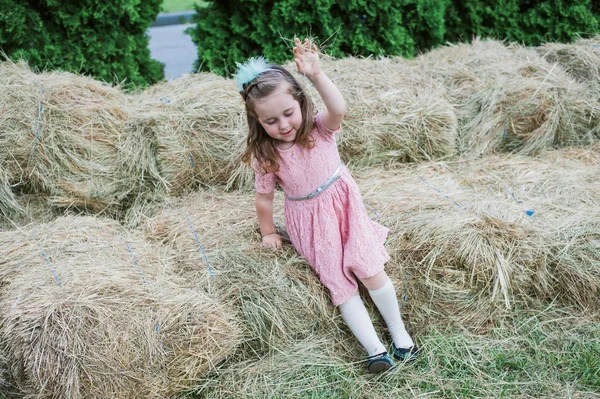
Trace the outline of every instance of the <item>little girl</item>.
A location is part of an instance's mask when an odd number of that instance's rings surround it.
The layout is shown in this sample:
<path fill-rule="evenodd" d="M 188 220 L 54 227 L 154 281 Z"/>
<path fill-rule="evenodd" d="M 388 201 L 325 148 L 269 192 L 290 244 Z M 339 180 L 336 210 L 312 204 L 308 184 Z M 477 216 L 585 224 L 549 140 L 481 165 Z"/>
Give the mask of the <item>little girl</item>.
<path fill-rule="evenodd" d="M 279 182 L 285 194 L 285 221 L 290 240 L 299 253 L 307 259 L 322 283 L 330 292 L 333 304 L 339 307 L 343 318 L 368 354 L 368 372 L 382 372 L 393 366 L 394 362 L 379 339 L 359 294 L 356 278 L 364 284 L 386 323 L 393 339 L 392 354 L 399 361 L 415 359 L 418 349 L 403 325 L 394 288 L 383 267 L 390 257 L 383 245 L 389 230 L 369 219 L 357 185 L 348 170 L 340 160 L 335 139 L 345 112 L 345 102 L 339 90 L 321 69 L 316 45 L 305 39 L 304 44 L 296 37 L 293 52 L 298 72 L 310 80 L 322 98 L 326 109 L 316 114 L 313 103 L 293 76 L 280 65 L 267 64 L 263 58 L 251 59 L 240 67 L 235 76 L 239 90 L 245 102 L 249 131 L 246 149 L 241 160 L 252 165 L 256 176 L 256 208 L 263 246 L 275 249 L 281 248 L 282 242 L 274 227 L 273 218 L 273 204 L 275 184 Z"/>

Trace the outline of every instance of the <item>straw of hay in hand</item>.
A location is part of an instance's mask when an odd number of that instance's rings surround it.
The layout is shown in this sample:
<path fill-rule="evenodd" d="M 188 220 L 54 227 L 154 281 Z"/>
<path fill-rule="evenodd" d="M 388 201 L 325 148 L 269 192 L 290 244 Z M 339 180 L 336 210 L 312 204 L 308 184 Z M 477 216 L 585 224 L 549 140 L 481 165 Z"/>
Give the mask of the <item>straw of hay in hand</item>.
<path fill-rule="evenodd" d="M 251 182 L 251 176 L 239 171 L 241 153 L 247 133 L 247 128 L 243 103 L 231 80 L 225 79 L 210 73 L 187 75 L 175 80 L 154 85 L 132 99 L 133 112 L 130 124 L 133 128 L 152 131 L 158 143 L 158 159 L 162 176 L 166 181 L 170 195 L 180 195 L 198 186 L 223 185 L 229 187 L 244 186 Z"/>
<path fill-rule="evenodd" d="M 533 50 L 513 45 L 508 47 L 497 41 L 489 40 L 474 40 L 470 45 L 462 44 L 440 48 L 419 56 L 416 62 L 435 78 L 444 82 L 450 96 L 457 105 L 457 113 L 459 121 L 459 151 L 465 153 L 471 153 L 476 156 L 501 151 L 516 152 L 524 154 L 533 154 L 545 149 L 575 145 L 586 145 L 597 141 L 600 134 L 598 126 L 600 109 L 596 93 L 585 85 L 579 83 L 565 73 L 560 66 L 548 63 Z"/>
<path fill-rule="evenodd" d="M 8 174 L 11 185 L 24 192 L 32 192 L 44 197 L 55 208 L 77 208 L 91 212 L 117 216 L 126 207 L 128 201 L 160 180 L 151 151 L 151 138 L 123 131 L 127 117 L 125 96 L 120 90 L 86 77 L 60 72 L 34 74 L 24 63 L 14 64 L 9 61 L 0 64 L 0 106 L 4 115 L 0 122 L 0 162 Z"/>
<path fill-rule="evenodd" d="M 11 377 L 22 394 L 55 397 L 111 397 L 122 398 L 171 396 L 190 388 L 191 384 L 232 352 L 239 342 L 239 331 L 235 320 L 224 307 L 201 290 L 193 289 L 171 272 L 173 254 L 123 231 L 117 222 L 90 217 L 62 217 L 51 223 L 30 226 L 20 231 L 0 234 L 0 284 L 3 288 L 0 297 L 0 341 L 11 365 Z"/>
<path fill-rule="evenodd" d="M 452 105 L 447 101 L 444 87 L 434 79 L 425 75 L 408 61 L 397 59 L 357 59 L 352 57 L 333 61 L 325 59 L 322 67 L 341 91 L 346 102 L 346 113 L 339 141 L 339 147 L 342 158 L 355 164 L 364 166 L 394 162 L 410 162 L 445 158 L 453 155 L 456 151 L 457 119 Z M 307 87 L 312 98 L 317 104 L 321 104 L 320 95 L 311 87 Z"/>

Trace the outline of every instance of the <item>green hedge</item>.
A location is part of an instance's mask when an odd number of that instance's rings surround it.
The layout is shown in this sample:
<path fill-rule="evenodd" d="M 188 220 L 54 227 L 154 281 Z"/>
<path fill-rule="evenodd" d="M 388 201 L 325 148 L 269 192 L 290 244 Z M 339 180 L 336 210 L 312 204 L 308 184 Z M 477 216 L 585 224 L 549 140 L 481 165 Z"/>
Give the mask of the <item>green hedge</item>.
<path fill-rule="evenodd" d="M 475 36 L 491 37 L 533 45 L 546 41 L 570 42 L 580 34 L 593 34 L 599 31 L 600 8 L 594 0 L 552 0 L 546 1 L 524 0 L 388 0 L 377 1 L 357 0 L 336 1 L 330 0 L 294 0 L 272 1 L 250 0 L 209 0 L 208 6 L 196 7 L 196 25 L 187 31 L 198 48 L 198 59 L 194 67 L 227 75 L 236 69 L 235 63 L 257 55 L 264 55 L 273 62 L 281 63 L 290 60 L 289 42 L 295 35 L 304 36 L 308 34 L 325 42 L 327 54 L 337 57 L 352 55 L 399 55 L 410 57 L 417 51 L 424 51 L 446 42 L 468 41 Z"/>
<path fill-rule="evenodd" d="M 158 14 L 162 0 L 117 0 L 104 2 L 96 0 L 82 0 L 78 1 L 56 0 L 20 1 L 0 0 L 0 49 L 13 60 L 24 59 L 33 67 L 39 69 L 58 69 L 91 75 L 97 78 L 111 83 L 124 81 L 126 86 L 142 86 L 158 81 L 164 77 L 163 64 L 150 58 L 149 39 L 146 31 Z"/>
<path fill-rule="evenodd" d="M 446 40 L 451 42 L 462 41 L 468 41 L 475 36 L 488 37 L 535 46 L 545 42 L 557 42 L 568 43 L 582 35 L 590 35 L 599 32 L 600 8 L 596 0 L 548 0 L 544 1 L 528 0 L 474 0 L 462 1 L 454 0 L 452 5 L 447 9 L 446 27 L 447 29 Z"/>
<path fill-rule="evenodd" d="M 235 64 L 251 56 L 264 55 L 274 62 L 280 63 L 290 60 L 290 40 L 296 35 L 303 37 L 309 35 L 318 38 L 326 47 L 327 53 L 338 58 L 345 55 L 398 54 L 411 57 L 417 48 L 427 48 L 441 42 L 444 36 L 444 14 L 450 0 L 382 0 L 378 1 L 358 0 L 343 1 L 323 0 L 290 0 L 276 1 L 242 0 L 217 1 L 213 0 L 205 7 L 196 7 L 196 26 L 188 30 L 198 48 L 198 59 L 195 67 L 227 75 L 235 70 Z"/>

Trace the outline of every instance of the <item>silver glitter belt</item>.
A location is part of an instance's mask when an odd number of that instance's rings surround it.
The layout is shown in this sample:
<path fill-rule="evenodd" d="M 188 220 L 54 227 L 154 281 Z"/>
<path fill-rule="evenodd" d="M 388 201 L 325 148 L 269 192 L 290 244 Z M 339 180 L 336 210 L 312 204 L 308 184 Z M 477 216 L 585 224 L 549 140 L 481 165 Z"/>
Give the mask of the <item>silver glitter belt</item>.
<path fill-rule="evenodd" d="M 308 200 L 314 198 L 320 194 L 326 189 L 330 186 L 341 177 L 340 172 L 344 163 L 340 161 L 340 163 L 329 179 L 322 185 L 320 186 L 314 191 L 310 194 L 306 196 L 300 197 L 290 197 L 286 195 L 287 200 L 297 201 Z"/>

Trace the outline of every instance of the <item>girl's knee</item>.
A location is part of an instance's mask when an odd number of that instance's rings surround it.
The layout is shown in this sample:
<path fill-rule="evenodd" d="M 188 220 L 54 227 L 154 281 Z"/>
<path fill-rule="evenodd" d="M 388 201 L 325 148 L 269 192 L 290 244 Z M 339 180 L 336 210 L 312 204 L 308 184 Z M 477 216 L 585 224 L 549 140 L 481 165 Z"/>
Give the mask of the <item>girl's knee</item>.
<path fill-rule="evenodd" d="M 362 284 L 369 290 L 376 290 L 384 286 L 388 279 L 386 272 L 382 270 L 382 271 L 373 276 L 366 278 L 359 278 Z"/>

